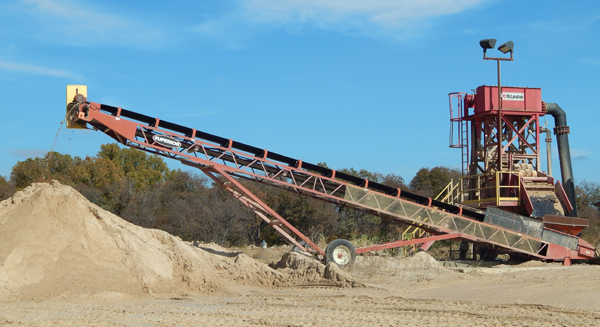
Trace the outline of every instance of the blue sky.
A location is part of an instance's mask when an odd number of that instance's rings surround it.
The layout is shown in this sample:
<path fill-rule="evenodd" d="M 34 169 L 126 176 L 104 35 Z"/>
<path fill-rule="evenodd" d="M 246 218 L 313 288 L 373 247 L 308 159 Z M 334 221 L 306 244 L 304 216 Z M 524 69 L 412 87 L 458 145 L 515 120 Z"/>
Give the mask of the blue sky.
<path fill-rule="evenodd" d="M 544 101 L 558 103 L 568 114 L 575 181 L 600 182 L 596 166 L 600 159 L 596 142 L 599 123 L 597 98 L 600 72 L 600 1 L 581 1 L 572 6 L 563 1 L 391 0 L 255 0 L 145 1 L 3 0 L 0 4 L 0 109 L 3 140 L 0 158 L 0 175 L 7 177 L 16 162 L 43 155 L 52 148 L 65 111 L 65 85 L 88 84 L 88 100 L 129 109 L 313 163 L 325 162 L 334 169 L 350 167 L 400 175 L 408 182 L 420 168 L 439 166 L 460 167 L 460 150 L 448 148 L 449 124 L 448 92 L 470 92 L 481 84 L 496 85 L 496 62 L 483 61 L 479 39 L 496 38 L 498 42 L 515 41 L 514 61 L 502 64 L 502 85 L 540 87 Z M 101 144 L 113 140 L 101 133 L 61 128 L 53 150 L 78 157 L 95 156 Z M 554 176 L 559 176 L 558 161 L 554 159 Z"/>

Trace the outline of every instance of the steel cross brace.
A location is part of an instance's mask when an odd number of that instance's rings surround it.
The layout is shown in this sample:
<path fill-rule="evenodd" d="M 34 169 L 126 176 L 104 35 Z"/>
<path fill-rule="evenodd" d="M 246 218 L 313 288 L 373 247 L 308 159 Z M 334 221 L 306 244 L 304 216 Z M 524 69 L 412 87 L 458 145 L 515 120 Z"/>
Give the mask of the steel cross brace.
<path fill-rule="evenodd" d="M 320 255 L 326 254 L 307 237 L 271 208 L 263 202 L 254 194 L 228 173 L 220 169 L 213 167 L 206 167 L 201 169 L 203 172 L 217 184 L 232 194 L 242 203 L 251 209 L 268 224 L 271 226 L 289 241 L 303 251 L 308 252 L 310 250 L 301 244 L 280 226 L 284 226 L 294 234 L 305 242 Z M 215 173 L 224 177 L 228 181 L 224 182 L 217 177 Z M 237 188 L 237 191 L 228 185 L 231 184 Z M 270 220 L 269 216 L 275 218 Z"/>
<path fill-rule="evenodd" d="M 506 124 L 515 134 L 507 143 L 506 145 L 501 148 L 503 152 L 507 150 L 510 144 L 511 144 L 518 138 L 522 140 L 524 144 L 526 144 L 529 149 L 537 153 L 537 149 L 534 149 L 529 142 L 528 137 L 530 136 L 523 136 L 523 133 L 527 127 L 529 127 L 532 123 L 537 124 L 537 116 L 534 118 L 530 119 L 518 130 L 514 127 L 512 122 L 505 117 L 503 117 L 503 120 Z M 535 145 L 537 146 L 537 136 Z"/>
<path fill-rule="evenodd" d="M 391 242 L 377 245 L 359 248 L 355 249 L 357 254 L 393 248 L 417 244 L 422 244 L 441 240 L 452 239 L 458 239 L 463 237 L 461 233 L 454 233 L 450 234 L 446 234 L 427 237 L 421 238 L 417 238 L 410 240 L 404 240 Z"/>

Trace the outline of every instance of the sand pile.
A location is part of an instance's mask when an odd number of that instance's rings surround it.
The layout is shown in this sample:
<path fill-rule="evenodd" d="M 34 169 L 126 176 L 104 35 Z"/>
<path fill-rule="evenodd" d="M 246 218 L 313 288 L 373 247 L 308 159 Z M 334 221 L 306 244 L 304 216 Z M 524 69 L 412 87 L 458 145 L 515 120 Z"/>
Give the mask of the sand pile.
<path fill-rule="evenodd" d="M 364 285 L 356 280 L 348 273 L 333 263 L 329 263 L 325 265 L 314 259 L 298 252 L 292 251 L 283 255 L 280 261 L 273 266 L 279 271 L 286 272 L 288 280 L 296 284 L 333 284 L 339 287 L 363 287 Z"/>
<path fill-rule="evenodd" d="M 11 198 L 0 203 L 0 300 L 38 300 L 81 298 L 116 298 L 154 295 L 161 296 L 179 296 L 198 293 L 226 292 L 234 290 L 241 285 L 268 286 L 287 283 L 285 276 L 243 254 L 217 253 L 188 245 L 170 234 L 157 230 L 145 229 L 131 224 L 91 203 L 72 188 L 54 182 L 35 184 L 17 193 Z"/>
<path fill-rule="evenodd" d="M 517 264 L 518 265 L 514 265 L 514 267 L 523 268 L 544 267 L 549 266 L 550 264 L 537 260 L 530 260 Z"/>
<path fill-rule="evenodd" d="M 382 280 L 386 278 L 396 279 L 411 282 L 415 281 L 428 280 L 432 278 L 453 273 L 453 272 L 443 267 L 443 265 L 430 255 L 425 252 L 418 252 L 413 255 L 408 257 L 396 257 L 373 255 L 357 256 L 355 263 L 350 267 L 349 271 L 353 276 L 362 280 L 371 280 L 374 276 Z"/>
<path fill-rule="evenodd" d="M 443 269 L 443 265 L 426 252 L 420 251 L 411 256 L 405 257 L 396 257 L 373 255 L 369 255 L 357 257 L 356 261 L 352 268 L 359 268 L 368 267 L 386 270 L 400 270 L 415 269 L 419 270 L 426 269 Z"/>

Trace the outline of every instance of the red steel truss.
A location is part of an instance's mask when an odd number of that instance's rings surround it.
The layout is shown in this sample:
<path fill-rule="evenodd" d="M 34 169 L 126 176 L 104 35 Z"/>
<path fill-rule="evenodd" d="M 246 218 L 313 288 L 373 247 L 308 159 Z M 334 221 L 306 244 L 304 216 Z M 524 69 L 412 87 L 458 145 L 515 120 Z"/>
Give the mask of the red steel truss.
<path fill-rule="evenodd" d="M 217 184 L 223 187 L 293 244 L 302 250 L 324 255 L 325 252 L 238 181 L 241 178 L 277 187 L 336 204 L 376 215 L 382 218 L 419 226 L 434 236 L 408 241 L 403 240 L 356 249 L 356 253 L 360 253 L 444 239 L 458 239 L 467 240 L 522 256 L 546 260 L 589 259 L 594 257 L 594 249 L 584 241 L 574 236 L 569 236 L 569 246 L 560 245 L 510 229 L 484 222 L 484 214 L 471 208 L 452 205 L 322 167 L 238 142 L 120 108 L 87 101 L 80 93 L 67 107 L 67 120 L 72 125 L 89 126 L 106 134 L 124 145 L 180 161 L 184 164 L 198 168 Z"/>

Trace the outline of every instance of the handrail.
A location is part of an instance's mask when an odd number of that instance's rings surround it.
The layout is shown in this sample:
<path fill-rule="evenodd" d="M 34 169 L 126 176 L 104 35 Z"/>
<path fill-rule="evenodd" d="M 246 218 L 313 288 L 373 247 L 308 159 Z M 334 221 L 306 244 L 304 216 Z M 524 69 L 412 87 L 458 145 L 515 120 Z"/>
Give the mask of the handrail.
<path fill-rule="evenodd" d="M 454 183 L 454 179 L 451 179 L 444 189 L 438 193 L 434 199 L 451 204 L 456 204 L 457 201 L 461 194 L 459 188 L 459 184 Z M 417 238 L 422 238 L 427 232 L 421 228 L 424 224 L 414 224 L 416 225 L 411 225 L 403 232 L 402 237 L 403 240 L 409 240 Z M 408 245 L 411 249 L 408 253 L 414 252 L 419 244 Z M 429 218 L 424 217 L 422 222 L 427 222 Z"/>
<path fill-rule="evenodd" d="M 460 184 L 455 184 L 453 179 L 450 180 L 450 181 L 443 190 L 438 193 L 434 199 L 437 200 L 451 204 L 456 204 L 461 194 L 459 189 L 458 191 L 459 185 Z M 445 194 L 445 196 L 441 196 Z"/>
<path fill-rule="evenodd" d="M 498 171 L 491 173 L 465 176 L 461 178 L 461 193 L 463 196 L 463 204 L 470 204 L 495 203 L 496 206 L 500 206 L 502 202 L 510 201 L 520 203 L 521 181 L 518 172 L 512 171 Z M 474 185 L 467 188 L 464 185 Z M 516 184 L 510 184 L 511 182 Z"/>

